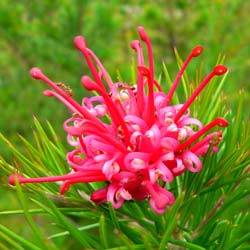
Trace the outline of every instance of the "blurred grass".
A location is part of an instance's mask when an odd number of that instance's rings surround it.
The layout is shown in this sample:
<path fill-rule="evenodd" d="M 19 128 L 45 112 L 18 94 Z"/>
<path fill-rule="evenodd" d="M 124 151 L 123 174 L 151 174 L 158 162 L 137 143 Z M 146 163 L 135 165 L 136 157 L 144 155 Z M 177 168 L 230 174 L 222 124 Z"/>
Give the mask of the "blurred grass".
<path fill-rule="evenodd" d="M 130 67 L 134 54 L 129 45 L 130 41 L 137 36 L 137 26 L 141 25 L 145 27 L 152 41 L 158 75 L 162 73 L 162 61 L 165 62 L 173 79 L 178 71 L 175 61 L 174 46 L 178 49 L 179 54 L 183 57 L 197 44 L 203 45 L 205 50 L 202 57 L 188 67 L 189 75 L 194 76 L 200 62 L 204 61 L 203 72 L 208 73 L 216 63 L 219 53 L 226 56 L 225 64 L 229 66 L 230 71 L 225 89 L 226 93 L 230 96 L 229 102 L 225 104 L 236 112 L 240 89 L 245 92 L 244 117 L 249 117 L 250 91 L 249 71 L 250 65 L 250 21 L 249 16 L 250 2 L 242 0 L 228 1 L 217 0 L 213 1 L 166 1 L 162 0 L 146 1 L 119 1 L 115 0 L 107 1 L 72 0 L 38 1 L 14 1 L 2 0 L 0 4 L 0 110 L 1 114 L 0 125 L 0 131 L 14 143 L 18 143 L 17 133 L 32 141 L 33 121 L 33 114 L 43 123 L 50 121 L 61 140 L 65 137 L 61 124 L 69 115 L 63 106 L 57 101 L 44 97 L 42 93 L 45 88 L 41 83 L 36 82 L 29 77 L 29 69 L 34 66 L 40 66 L 54 81 L 62 81 L 71 86 L 78 101 L 86 94 L 80 83 L 80 77 L 89 72 L 84 61 L 73 45 L 74 36 L 80 34 L 86 37 L 90 48 L 96 53 L 111 74 L 113 79 L 117 79 L 117 69 L 125 80 L 130 81 Z M 0 197 L 1 210 L 14 209 L 20 209 L 12 193 L 6 191 L 5 185 L 0 185 L 0 192 L 6 194 Z M 0 154 L 11 160 L 10 150 L 0 141 Z M 25 238 L 25 227 L 17 227 L 17 233 L 22 232 Z M 15 218 L 12 222 L 9 218 L 6 224 L 15 225 Z M 37 221 L 41 226 L 44 221 Z"/>

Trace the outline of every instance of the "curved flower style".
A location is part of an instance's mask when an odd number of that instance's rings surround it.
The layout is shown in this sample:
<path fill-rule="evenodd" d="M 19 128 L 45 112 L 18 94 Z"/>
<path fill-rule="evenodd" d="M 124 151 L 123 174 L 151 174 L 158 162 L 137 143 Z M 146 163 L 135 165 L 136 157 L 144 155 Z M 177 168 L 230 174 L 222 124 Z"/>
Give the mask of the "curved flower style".
<path fill-rule="evenodd" d="M 224 74 L 228 69 L 222 65 L 215 66 L 211 73 L 207 75 L 199 86 L 184 104 L 170 105 L 171 100 L 185 69 L 190 61 L 202 53 L 203 48 L 199 46 L 195 47 L 185 61 L 168 94 L 164 93 L 154 77 L 154 66 L 151 43 L 143 27 L 139 27 L 138 32 L 142 41 L 147 46 L 148 60 L 148 67 L 144 61 L 141 42 L 137 40 L 131 42 L 131 46 L 136 52 L 138 57 L 137 76 L 137 82 L 134 86 L 121 82 L 113 83 L 107 72 L 97 57 L 87 46 L 84 38 L 78 35 L 74 40 L 75 47 L 84 55 L 93 76 L 93 80 L 88 76 L 83 76 L 81 82 L 87 90 L 96 92 L 100 95 L 89 98 L 84 97 L 81 104 L 77 103 L 72 97 L 70 89 L 62 83 L 57 84 L 44 75 L 39 68 L 34 68 L 29 72 L 33 78 L 46 82 L 54 90 L 46 90 L 44 94 L 58 99 L 68 107 L 73 113 L 72 117 L 65 121 L 63 126 L 68 135 L 67 140 L 75 149 L 67 154 L 67 160 L 73 169 L 67 175 L 36 178 L 26 178 L 15 174 L 9 177 L 9 183 L 14 185 L 17 179 L 20 183 L 48 182 L 63 181 L 60 190 L 61 195 L 69 189 L 71 184 L 86 182 L 106 182 L 106 187 L 94 191 L 91 195 L 91 199 L 94 203 L 99 204 L 109 201 L 116 208 L 122 207 L 123 201 L 148 199 L 153 210 L 161 215 L 165 210 L 166 206 L 173 204 L 175 199 L 172 193 L 163 186 L 186 171 L 199 172 L 202 167 L 201 157 L 212 147 L 212 152 L 216 152 L 222 136 L 222 131 L 209 132 L 214 126 L 225 127 L 229 123 L 223 118 L 217 118 L 205 126 L 197 119 L 190 117 L 189 107 L 195 99 L 213 77 Z"/>

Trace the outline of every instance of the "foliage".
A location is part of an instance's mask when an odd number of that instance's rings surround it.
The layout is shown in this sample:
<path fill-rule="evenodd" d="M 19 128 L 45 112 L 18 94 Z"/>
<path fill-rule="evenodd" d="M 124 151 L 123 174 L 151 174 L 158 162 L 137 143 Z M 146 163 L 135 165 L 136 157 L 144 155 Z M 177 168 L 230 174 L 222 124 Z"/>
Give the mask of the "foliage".
<path fill-rule="evenodd" d="M 14 189 L 20 204 L 20 209 L 3 210 L 0 215 L 8 220 L 0 225 L 1 231 L 0 237 L 2 244 L 5 248 L 24 249 L 83 249 L 167 249 L 189 249 L 193 250 L 212 249 L 245 249 L 250 239 L 250 235 L 247 229 L 247 223 L 249 223 L 249 213 L 246 209 L 246 203 L 249 198 L 249 173 L 250 156 L 249 152 L 250 134 L 250 125 L 242 120 L 243 97 L 244 93 L 240 91 L 238 111 L 235 116 L 223 106 L 225 98 L 219 98 L 218 105 L 212 101 L 221 94 L 221 89 L 226 81 L 217 79 L 209 86 L 193 108 L 199 114 L 206 114 L 206 110 L 213 110 L 207 115 L 203 116 L 204 124 L 213 117 L 224 115 L 230 121 L 230 125 L 227 129 L 222 147 L 218 154 L 207 154 L 202 171 L 195 175 L 188 171 L 168 186 L 178 199 L 162 216 L 153 213 L 146 202 L 129 202 L 117 211 L 109 204 L 97 206 L 90 202 L 88 195 L 93 189 L 93 184 L 79 184 L 74 187 L 64 196 L 58 195 L 58 187 L 56 183 L 44 184 L 30 184 L 24 187 L 18 184 Z M 22 153 L 6 138 L 1 134 L 1 139 L 7 144 L 13 155 L 13 165 L 1 157 L 0 165 L 7 175 L 17 171 L 33 177 L 63 174 L 69 170 L 65 160 L 66 148 L 48 121 L 46 128 L 42 127 L 38 120 L 34 119 L 35 128 L 33 132 L 35 144 L 31 143 L 20 135 L 20 139 L 26 151 Z M 13 226 L 8 225 L 9 217 L 21 218 L 26 220 L 23 232 L 18 233 Z M 199 82 L 190 82 L 184 77 L 182 86 L 185 90 L 193 87 Z M 164 66 L 165 76 L 164 80 L 169 86 L 171 83 L 166 66 Z M 181 64 L 181 60 L 177 53 L 177 59 Z M 204 102 L 208 98 L 211 102 Z"/>
<path fill-rule="evenodd" d="M 0 104 L 1 110 L 0 128 L 1 134 L 0 147 L 1 198 L 0 225 L 0 249 L 109 249 L 166 249 L 166 245 L 170 249 L 248 249 L 250 238 L 248 227 L 250 222 L 248 205 L 249 197 L 250 129 L 247 110 L 250 90 L 248 72 L 250 55 L 248 45 L 250 41 L 248 10 L 250 2 L 241 0 L 233 1 L 222 1 L 216 0 L 212 3 L 204 1 L 162 1 L 120 1 L 112 0 L 107 2 L 82 0 L 42 1 L 22 1 L 14 3 L 6 0 L 0 2 Z M 19 171 L 31 177 L 63 174 L 69 171 L 64 154 L 68 150 L 61 127 L 62 121 L 68 116 L 60 105 L 43 97 L 41 84 L 32 83 L 27 73 L 32 66 L 39 66 L 55 79 L 63 79 L 74 91 L 75 98 L 80 101 L 86 93 L 78 90 L 80 75 L 89 71 L 70 41 L 76 34 L 84 34 L 92 48 L 102 60 L 115 80 L 119 74 L 125 81 L 130 81 L 130 62 L 133 61 L 131 49 L 127 46 L 133 37 L 138 25 L 143 25 L 148 31 L 154 45 L 154 54 L 158 65 L 157 70 L 162 79 L 162 84 L 166 90 L 171 84 L 172 72 L 178 72 L 172 47 L 176 47 L 181 55 L 185 55 L 197 44 L 203 45 L 209 52 L 204 51 L 206 58 L 198 59 L 203 64 L 203 59 L 207 63 L 200 68 L 190 65 L 182 86 L 174 100 L 184 100 L 196 86 L 204 73 L 209 71 L 215 63 L 219 53 L 226 54 L 226 63 L 230 69 L 230 76 L 209 85 L 205 92 L 195 103 L 192 112 L 205 123 L 218 115 L 225 116 L 230 121 L 220 153 L 206 156 L 202 172 L 198 174 L 186 173 L 168 187 L 178 198 L 176 202 L 163 216 L 156 215 L 149 209 L 147 202 L 130 202 L 117 211 L 109 205 L 96 206 L 89 202 L 88 195 L 93 188 L 92 184 L 75 186 L 64 196 L 58 196 L 58 184 L 48 184 L 20 186 L 11 189 L 7 183 L 7 175 Z M 32 121 L 32 114 L 36 114 L 39 118 Z M 162 59 L 168 67 L 159 65 Z M 182 60 L 176 53 L 179 66 Z M 226 91 L 226 95 L 221 95 L 222 89 Z"/>

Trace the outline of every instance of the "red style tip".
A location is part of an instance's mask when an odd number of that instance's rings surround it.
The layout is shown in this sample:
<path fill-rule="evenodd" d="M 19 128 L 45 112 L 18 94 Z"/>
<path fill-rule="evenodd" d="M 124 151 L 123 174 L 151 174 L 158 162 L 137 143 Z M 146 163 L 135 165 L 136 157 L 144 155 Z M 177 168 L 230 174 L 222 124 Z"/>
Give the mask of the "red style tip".
<path fill-rule="evenodd" d="M 201 46 L 197 46 L 193 49 L 192 53 L 192 57 L 196 57 L 200 55 L 203 51 L 203 47 Z"/>
<path fill-rule="evenodd" d="M 43 93 L 44 95 L 50 97 L 50 96 L 54 96 L 53 92 L 49 90 L 45 90 Z"/>
<path fill-rule="evenodd" d="M 139 27 L 138 28 L 138 32 L 140 36 L 140 38 L 144 41 L 146 41 L 148 38 L 147 33 L 146 35 L 145 29 L 141 26 Z"/>
<path fill-rule="evenodd" d="M 215 119 L 215 123 L 219 126 L 222 127 L 226 127 L 230 124 L 228 122 L 225 118 L 219 117 Z"/>
<path fill-rule="evenodd" d="M 86 89 L 90 91 L 97 90 L 98 90 L 98 86 L 97 85 L 91 78 L 87 76 L 83 76 L 81 79 L 81 81 L 83 85 Z"/>
<path fill-rule="evenodd" d="M 43 75 L 43 74 L 40 68 L 35 67 L 31 69 L 30 72 L 30 76 L 35 79 L 42 79 Z"/>
<path fill-rule="evenodd" d="M 226 66 L 222 65 L 219 65 L 215 66 L 213 71 L 215 75 L 222 75 L 226 73 L 228 69 L 227 68 Z"/>
<path fill-rule="evenodd" d="M 10 185 L 16 186 L 14 185 L 16 185 L 16 181 L 20 179 L 21 178 L 23 177 L 17 174 L 13 174 L 11 175 L 10 175 L 8 180 Z"/>
<path fill-rule="evenodd" d="M 140 42 L 137 40 L 133 40 L 130 44 L 131 48 L 135 50 L 138 50 L 136 49 L 140 47 Z"/>
<path fill-rule="evenodd" d="M 74 39 L 74 44 L 77 49 L 81 51 L 85 49 L 87 45 L 86 46 L 86 41 L 84 37 L 80 36 L 76 36 Z"/>

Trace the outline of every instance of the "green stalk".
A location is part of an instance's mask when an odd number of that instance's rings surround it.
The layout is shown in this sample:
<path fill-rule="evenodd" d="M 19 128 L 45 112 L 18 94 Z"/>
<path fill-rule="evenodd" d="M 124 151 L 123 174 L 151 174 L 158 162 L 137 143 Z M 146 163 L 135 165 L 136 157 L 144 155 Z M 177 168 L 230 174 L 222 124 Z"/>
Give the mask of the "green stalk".
<path fill-rule="evenodd" d="M 47 248 L 44 243 L 44 238 L 40 231 L 38 226 L 37 225 L 34 221 L 31 215 L 28 210 L 28 202 L 23 192 L 22 191 L 20 184 L 17 182 L 16 188 L 17 190 L 17 194 L 21 204 L 26 219 L 31 228 L 34 233 L 34 239 L 40 247 L 44 248 L 44 246 L 47 250 Z"/>
<path fill-rule="evenodd" d="M 1 224 L 0 225 L 0 231 L 2 231 L 7 236 L 8 236 L 20 244 L 21 244 L 26 248 L 24 249 L 35 250 L 45 250 L 41 248 L 36 246 L 32 243 L 31 243 L 23 238 L 7 228 Z M 22 249 L 21 247 L 20 250 Z"/>
<path fill-rule="evenodd" d="M 169 243 L 171 243 L 178 246 L 182 246 L 185 247 L 190 250 L 205 250 L 207 249 L 203 247 L 193 243 L 179 240 L 171 239 L 169 239 Z"/>
<path fill-rule="evenodd" d="M 166 226 L 165 233 L 164 233 L 159 245 L 159 250 L 165 250 L 166 248 L 167 243 L 168 243 L 172 233 L 175 228 L 179 217 L 177 214 L 180 208 L 184 197 L 184 193 L 182 193 L 175 202 L 170 211 L 169 214 L 166 214 L 166 221 L 168 222 Z"/>
<path fill-rule="evenodd" d="M 107 249 L 108 247 L 107 235 L 106 226 L 105 218 L 103 214 L 101 214 L 99 222 L 99 231 L 100 241 L 103 248 L 103 249 Z"/>

